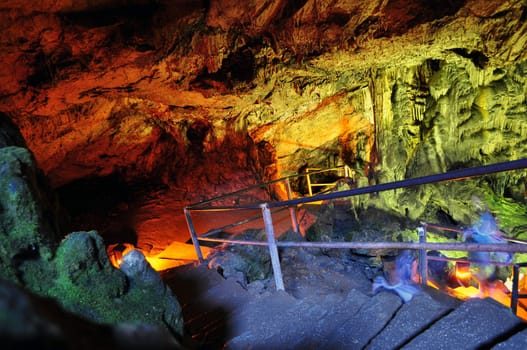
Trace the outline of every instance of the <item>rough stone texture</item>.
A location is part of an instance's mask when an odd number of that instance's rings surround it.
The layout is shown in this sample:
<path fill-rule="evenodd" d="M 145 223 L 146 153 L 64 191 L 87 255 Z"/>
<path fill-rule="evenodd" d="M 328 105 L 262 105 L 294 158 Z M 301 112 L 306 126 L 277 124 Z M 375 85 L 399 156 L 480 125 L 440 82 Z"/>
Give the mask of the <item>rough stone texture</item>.
<path fill-rule="evenodd" d="M 225 278 L 235 278 L 243 287 L 255 280 L 261 280 L 267 278 L 271 271 L 271 265 L 268 254 L 268 248 L 260 246 L 252 246 L 230 245 L 218 250 L 211 252 L 208 259 L 208 266 L 219 271 Z M 245 230 L 242 237 L 247 240 L 262 241 L 266 241 L 266 234 L 264 230 Z"/>
<path fill-rule="evenodd" d="M 123 324 L 111 326 L 93 323 L 79 316 L 65 311 L 55 300 L 38 296 L 4 280 L 0 280 L 0 336 L 2 340 L 2 349 L 20 349 L 24 348 L 39 349 L 139 349 L 147 348 L 164 349 L 176 349 L 180 348 L 171 335 L 161 328 L 156 327 L 146 324 Z"/>
<path fill-rule="evenodd" d="M 13 146 L 27 148 L 25 141 L 18 128 L 4 113 L 0 113 L 0 148 L 9 146 Z"/>
<path fill-rule="evenodd" d="M 518 349 L 527 347 L 527 330 L 525 330 L 515 334 L 505 341 L 502 342 L 491 348 L 496 350 L 513 349 Z"/>
<path fill-rule="evenodd" d="M 183 303 L 183 313 L 189 306 L 193 311 L 193 316 L 184 322 L 194 330 L 196 345 L 234 349 L 264 349 L 268 348 L 291 349 L 385 349 L 418 348 L 427 345 L 435 349 L 447 349 L 454 345 L 465 349 L 488 348 L 502 342 L 520 342 L 525 323 L 516 317 L 505 307 L 489 299 L 481 299 L 462 302 L 438 293 L 436 289 L 427 289 L 404 305 L 396 294 L 385 292 L 372 295 L 348 286 L 345 293 L 338 291 L 319 293 L 316 287 L 324 289 L 326 282 L 321 275 L 313 276 L 310 281 L 302 281 L 304 293 L 296 295 L 264 288 L 265 284 L 253 282 L 245 290 L 232 278 L 224 279 L 216 272 L 203 266 L 174 269 L 165 277 Z M 313 266 L 324 265 L 324 260 L 317 256 Z M 286 277 L 291 272 L 283 270 Z"/>
<path fill-rule="evenodd" d="M 152 323 L 160 327 L 165 327 L 173 334 L 181 339 L 185 332 L 183 325 L 183 320 L 181 312 L 181 308 L 177 299 L 173 294 L 170 288 L 164 283 L 159 274 L 150 266 L 141 252 L 137 250 L 132 250 L 123 257 L 121 265 L 121 271 L 127 276 L 127 284 L 128 290 L 123 294 L 122 299 L 125 308 L 118 307 L 122 313 L 121 322 L 139 321 Z"/>
<path fill-rule="evenodd" d="M 461 166 L 517 158 L 525 154 L 523 121 L 525 87 L 524 44 L 527 40 L 523 1 L 404 1 L 300 1 L 269 0 L 265 2 L 218 0 L 207 3 L 183 1 L 112 1 L 82 2 L 82 6 L 63 1 L 28 3 L 13 0 L 1 4 L 3 33 L 0 110 L 10 115 L 21 128 L 31 150 L 56 187 L 84 177 L 117 173 L 130 180 L 152 175 L 184 187 L 199 181 L 210 188 L 229 179 L 229 174 L 218 177 L 200 170 L 202 161 L 214 169 L 249 170 L 268 179 L 297 171 L 303 165 L 318 166 L 333 162 L 350 164 L 361 174 L 387 181 L 413 175 L 446 170 Z"/>
<path fill-rule="evenodd" d="M 338 328 L 322 341 L 322 348 L 341 349 L 361 349 L 365 347 L 371 339 L 387 325 L 402 304 L 401 299 L 394 294 L 386 292 L 380 292 L 364 303 L 358 312 L 337 327 Z"/>
<path fill-rule="evenodd" d="M 306 168 L 347 164 L 353 168 L 360 186 L 524 157 L 527 152 L 525 117 L 527 38 L 526 6 L 523 0 L 424 1 L 392 0 L 329 1 L 321 0 L 290 1 L 282 0 L 250 1 L 217 0 L 200 2 L 182 0 L 141 1 L 121 0 L 31 2 L 10 0 L 0 3 L 0 112 L 18 126 L 39 166 L 56 189 L 80 180 L 114 176 L 128 186 L 149 182 L 166 186 L 168 198 L 176 192 L 181 203 L 204 199 L 265 180 L 275 179 Z M 379 207 L 413 220 L 442 216 L 446 222 L 467 223 L 474 214 L 472 196 L 477 195 L 518 238 L 525 234 L 525 170 L 479 182 L 443 185 L 409 191 L 391 191 L 375 197 L 360 197 L 354 205 L 358 208 Z M 126 218 L 134 229 L 140 227 L 138 211 L 129 210 Z M 35 245 L 31 238 L 22 255 L 33 254 Z M 9 191 L 9 183 L 0 188 Z"/>
<path fill-rule="evenodd" d="M 491 346 L 499 341 L 504 334 L 513 334 L 524 327 L 523 323 L 511 313 L 509 309 L 491 299 L 470 299 L 452 312 L 437 322 L 431 327 L 402 348 L 407 349 L 421 349 L 424 347 L 429 347 L 437 349 L 450 349 L 454 348 L 463 349 L 470 349 Z M 454 323 L 457 327 L 451 327 Z"/>
<path fill-rule="evenodd" d="M 184 331 L 180 305 L 172 293 L 163 282 L 159 274 L 150 267 L 141 252 L 133 250 L 123 257 L 123 270 L 116 269 L 110 264 L 102 238 L 94 231 L 89 232 L 77 232 L 67 235 L 59 246 L 49 268 L 50 273 L 40 276 L 41 280 L 39 294 L 53 298 L 66 310 L 96 323 L 116 325 L 120 324 L 143 325 L 167 331 L 180 339 L 183 339 Z M 35 290 L 38 283 L 34 280 L 29 286 L 29 290 Z M 126 333 L 127 327 L 123 325 L 122 331 Z M 43 288 L 47 284 L 49 288 Z"/>
<path fill-rule="evenodd" d="M 448 308 L 436 301 L 426 294 L 419 294 L 414 297 L 407 303 L 403 304 L 395 316 L 384 330 L 369 342 L 366 348 L 370 350 L 377 349 L 399 348 L 414 337 L 422 332 L 450 310 Z"/>
<path fill-rule="evenodd" d="M 434 289 L 425 290 L 429 295 L 419 295 L 404 305 L 396 294 L 385 292 L 373 296 L 369 293 L 363 293 L 356 289 L 349 289 L 344 293 L 317 293 L 315 285 L 324 288 L 325 281 L 319 275 L 312 278 L 311 285 L 305 286 L 305 293 L 297 296 L 272 289 L 264 289 L 265 284 L 253 282 L 244 290 L 235 279 L 224 279 L 217 272 L 202 265 L 195 267 L 188 266 L 174 269 L 166 276 L 167 282 L 183 302 L 183 313 L 189 312 L 191 308 L 193 317 L 185 320 L 186 325 L 192 326 L 196 348 L 257 349 L 347 349 L 360 348 L 401 349 L 413 341 L 418 341 L 418 348 L 451 349 L 453 344 L 463 349 L 490 348 L 498 343 L 521 344 L 525 323 L 517 318 L 506 308 L 490 300 L 473 300 L 464 303 L 440 294 Z"/>
<path fill-rule="evenodd" d="M 184 332 L 180 306 L 171 291 L 163 282 L 159 274 L 148 265 L 142 253 L 135 251 L 125 256 L 123 272 L 110 265 L 102 237 L 96 231 L 71 233 L 60 241 L 60 233 L 52 220 L 59 214 L 49 203 L 46 183 L 37 169 L 31 152 L 26 148 L 8 145 L 12 143 L 20 143 L 20 135 L 14 128 L 0 120 L 7 127 L 2 130 L 1 137 L 5 144 L 0 149 L 0 259 L 2 283 L 8 281 L 16 285 L 15 289 L 5 288 L 7 304 L 2 307 L 2 322 L 0 332 L 6 331 L 10 346 L 32 345 L 41 341 L 63 347 L 63 342 L 71 342 L 60 331 L 67 331 L 64 324 L 49 316 L 48 312 L 70 313 L 73 320 L 81 317 L 90 321 L 86 327 L 93 327 L 102 333 L 109 330 L 91 324 L 121 325 L 115 330 L 119 337 L 129 336 L 139 342 L 141 337 L 170 332 L 174 336 L 183 338 Z M 41 315 L 38 309 L 41 303 L 51 308 Z M 45 298 L 49 300 L 32 305 L 28 298 L 32 299 L 34 294 L 37 301 Z M 18 323 L 7 325 L 8 320 L 12 315 Z M 30 312 L 26 319 L 18 319 L 24 312 Z M 76 321 L 76 327 L 84 327 L 82 322 Z M 28 322 L 26 331 L 21 322 Z M 12 301 L 16 307 L 9 308 Z M 173 345 L 178 343 L 173 338 Z M 57 333 L 53 330 L 58 327 Z"/>
<path fill-rule="evenodd" d="M 2 238 L 0 248 L 0 259 L 1 263 L 0 276 L 9 280 L 22 282 L 28 277 L 24 274 L 38 274 L 43 271 L 38 267 L 38 263 L 49 261 L 52 255 L 52 248 L 56 241 L 55 233 L 51 230 L 43 215 L 46 209 L 41 204 L 40 197 L 42 193 L 38 187 L 37 180 L 37 169 L 35 168 L 32 155 L 27 149 L 13 146 L 0 148 L 0 234 Z"/>
<path fill-rule="evenodd" d="M 165 186 L 165 194 L 152 191 L 153 195 L 179 199 L 181 203 L 195 202 L 257 183 L 295 173 L 306 168 L 347 164 L 353 168 L 359 186 L 521 158 L 527 153 L 525 118 L 527 25 L 524 19 L 526 9 L 524 0 L 424 1 L 392 0 L 331 1 L 311 0 L 291 2 L 283 0 L 249 1 L 216 0 L 203 3 L 185 0 L 137 1 L 41 1 L 36 4 L 13 0 L 0 3 L 2 38 L 0 42 L 0 111 L 18 125 L 38 163 L 55 188 L 75 184 L 82 189 L 83 179 L 116 178 L 126 186 L 147 182 Z M 381 193 L 377 198 L 357 197 L 355 207 L 379 207 L 416 220 L 443 217 L 447 221 L 466 224 L 474 214 L 470 197 L 479 196 L 488 207 L 504 196 L 525 204 L 525 170 L 488 180 Z M 136 209 L 128 201 L 122 230 L 135 231 L 144 249 L 156 239 L 142 238 L 154 230 L 164 247 L 170 242 L 139 214 L 149 205 L 146 198 Z M 501 202 L 492 209 L 508 220 L 510 216 Z M 524 221 L 510 226 L 525 236 Z M 301 185 L 294 192 L 304 192 Z"/>

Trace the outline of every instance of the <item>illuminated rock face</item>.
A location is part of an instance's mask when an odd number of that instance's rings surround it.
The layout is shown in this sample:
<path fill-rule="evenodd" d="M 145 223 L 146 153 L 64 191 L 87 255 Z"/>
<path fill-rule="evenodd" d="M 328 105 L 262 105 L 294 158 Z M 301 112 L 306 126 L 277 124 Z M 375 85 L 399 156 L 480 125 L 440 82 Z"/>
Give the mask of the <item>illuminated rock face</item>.
<path fill-rule="evenodd" d="M 521 0 L 433 1 L 392 0 L 388 1 L 289 1 L 283 0 L 247 1 L 215 0 L 201 3 L 187 0 L 150 2 L 146 1 L 41 1 L 37 4 L 13 0 L 0 5 L 2 33 L 0 44 L 0 110 L 10 116 L 20 129 L 41 168 L 56 188 L 79 179 L 117 175 L 126 182 L 157 181 L 193 194 L 185 200 L 202 199 L 256 182 L 288 175 L 306 166 L 330 166 L 344 163 L 353 167 L 359 177 L 382 182 L 446 171 L 450 169 L 525 157 L 527 149 L 525 119 L 526 112 L 527 30 L 525 3 Z M 386 204 L 404 213 L 416 208 L 401 205 L 401 197 L 386 198 Z M 524 186 L 519 175 L 505 181 L 512 192 L 521 193 Z"/>

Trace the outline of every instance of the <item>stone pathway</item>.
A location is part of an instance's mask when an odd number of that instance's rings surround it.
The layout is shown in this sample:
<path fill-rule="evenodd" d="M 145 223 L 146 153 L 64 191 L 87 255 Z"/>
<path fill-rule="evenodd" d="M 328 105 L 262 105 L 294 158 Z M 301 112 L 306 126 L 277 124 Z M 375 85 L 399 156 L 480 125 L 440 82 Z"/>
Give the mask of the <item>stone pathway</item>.
<path fill-rule="evenodd" d="M 182 307 L 187 330 L 190 336 L 189 347 L 197 349 L 226 349 L 230 350 L 253 349 L 444 349 L 516 349 L 527 348 L 527 324 L 512 314 L 511 310 L 490 299 L 471 299 L 463 303 L 430 289 L 416 296 L 409 302 L 403 304 L 397 295 L 383 291 L 373 295 L 360 287 L 331 293 L 313 282 L 301 292 L 299 288 L 289 292 L 286 278 L 286 291 L 262 290 L 249 284 L 246 289 L 234 279 L 225 279 L 217 272 L 204 265 L 198 266 L 188 265 L 166 272 L 163 278 L 174 291 Z"/>

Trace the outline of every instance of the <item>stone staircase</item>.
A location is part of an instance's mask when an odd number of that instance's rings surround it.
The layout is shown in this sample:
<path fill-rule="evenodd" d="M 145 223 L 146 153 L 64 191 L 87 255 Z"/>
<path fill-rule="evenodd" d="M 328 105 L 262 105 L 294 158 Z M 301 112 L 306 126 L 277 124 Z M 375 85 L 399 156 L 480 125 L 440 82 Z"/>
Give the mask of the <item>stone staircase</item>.
<path fill-rule="evenodd" d="M 188 348 L 196 349 L 360 349 L 527 349 L 527 325 L 507 308 L 491 299 L 470 299 L 464 303 L 431 289 L 414 297 L 409 303 L 403 303 L 397 295 L 383 291 L 373 295 L 357 288 L 331 293 L 302 292 L 288 292 L 286 280 L 286 291 L 262 290 L 258 288 L 244 287 L 234 279 L 225 279 L 216 271 L 205 266 L 187 265 L 166 272 L 163 277 L 176 294 L 181 305 L 188 335 Z M 317 288 L 315 284 L 306 288 Z"/>

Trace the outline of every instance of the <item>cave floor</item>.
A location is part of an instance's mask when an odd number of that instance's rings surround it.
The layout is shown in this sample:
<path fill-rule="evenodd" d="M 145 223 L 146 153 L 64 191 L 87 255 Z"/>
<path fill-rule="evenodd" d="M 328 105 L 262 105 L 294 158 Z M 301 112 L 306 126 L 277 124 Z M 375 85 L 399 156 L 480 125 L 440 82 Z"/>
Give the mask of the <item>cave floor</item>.
<path fill-rule="evenodd" d="M 370 281 L 362 277 L 363 267 L 352 263 L 345 266 L 338 272 L 327 269 L 328 257 L 319 256 L 314 259 L 308 255 L 295 255 L 296 266 L 290 265 L 284 269 L 285 291 L 276 291 L 272 286 L 264 287 L 265 282 L 258 281 L 245 285 L 234 278 L 225 278 L 217 271 L 206 266 L 194 264 L 186 265 L 164 272 L 163 278 L 172 289 L 181 304 L 189 348 L 198 349 L 400 349 L 447 348 L 486 348 L 490 349 L 523 348 L 527 342 L 527 325 L 511 313 L 509 309 L 491 299 L 470 299 L 465 303 L 424 286 L 421 292 L 405 304 L 395 293 L 384 291 L 372 294 Z"/>

